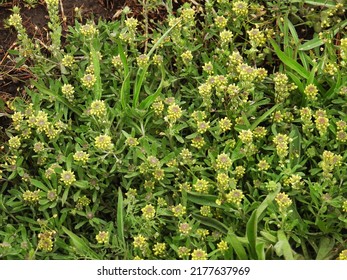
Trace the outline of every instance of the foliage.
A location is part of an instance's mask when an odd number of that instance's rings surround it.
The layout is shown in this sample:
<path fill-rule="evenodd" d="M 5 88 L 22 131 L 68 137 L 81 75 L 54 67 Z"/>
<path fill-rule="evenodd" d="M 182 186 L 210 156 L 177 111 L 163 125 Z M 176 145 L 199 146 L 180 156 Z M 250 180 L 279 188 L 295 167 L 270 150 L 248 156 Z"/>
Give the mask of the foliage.
<path fill-rule="evenodd" d="M 347 128 L 346 102 L 347 90 L 346 77 L 342 73 L 347 70 L 346 2 L 338 1 L 237 1 L 221 0 L 186 3 L 174 14 L 171 1 L 144 1 L 144 20 L 137 19 L 124 12 L 118 22 L 77 22 L 69 28 L 65 44 L 61 45 L 57 1 L 46 0 L 50 17 L 51 41 L 47 44 L 39 44 L 25 35 L 18 7 L 8 21 L 18 32 L 19 49 L 12 52 L 20 65 L 28 63 L 35 78 L 26 89 L 27 99 L 17 98 L 8 104 L 11 110 L 12 126 L 6 131 L 9 137 L 1 155 L 0 228 L 0 257 L 7 259 L 305 259 L 345 259 L 347 212 L 346 154 Z M 149 13 L 160 5 L 167 9 L 167 19 L 162 22 L 150 22 Z"/>

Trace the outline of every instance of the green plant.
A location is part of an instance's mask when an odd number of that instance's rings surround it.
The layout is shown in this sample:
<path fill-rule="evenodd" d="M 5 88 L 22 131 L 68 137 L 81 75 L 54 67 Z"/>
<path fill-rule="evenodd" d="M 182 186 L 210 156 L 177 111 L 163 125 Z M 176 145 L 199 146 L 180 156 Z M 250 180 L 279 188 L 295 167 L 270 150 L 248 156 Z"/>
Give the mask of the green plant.
<path fill-rule="evenodd" d="M 117 22 L 77 23 L 69 28 L 65 46 L 61 47 L 56 2 L 50 0 L 51 40 L 47 55 L 26 43 L 25 33 L 14 15 L 10 20 L 20 35 L 21 51 L 15 54 L 30 58 L 35 78 L 26 90 L 28 100 L 18 98 L 7 105 L 13 110 L 11 127 L 7 131 L 9 138 L 1 155 L 1 184 L 0 201 L 1 213 L 2 258 L 75 259 L 327 259 L 344 258 L 346 236 L 347 206 L 345 150 L 347 122 L 345 100 L 347 92 L 346 80 L 342 74 L 346 69 L 346 33 L 342 28 L 345 21 L 342 4 L 327 2 L 318 12 L 310 10 L 314 1 L 288 1 L 288 6 L 279 1 L 236 1 L 216 0 L 193 6 L 185 4 L 174 14 L 168 5 L 168 18 L 162 25 L 151 24 L 147 17 L 143 22 L 126 14 Z M 321 14 L 328 11 L 329 26 L 322 20 L 321 29 L 340 38 L 339 45 L 332 40 L 318 41 L 315 36 L 321 36 L 312 29 L 314 38 L 303 42 L 298 33 L 301 24 L 311 28 L 308 19 Z M 24 56 L 30 48 L 31 56 Z"/>

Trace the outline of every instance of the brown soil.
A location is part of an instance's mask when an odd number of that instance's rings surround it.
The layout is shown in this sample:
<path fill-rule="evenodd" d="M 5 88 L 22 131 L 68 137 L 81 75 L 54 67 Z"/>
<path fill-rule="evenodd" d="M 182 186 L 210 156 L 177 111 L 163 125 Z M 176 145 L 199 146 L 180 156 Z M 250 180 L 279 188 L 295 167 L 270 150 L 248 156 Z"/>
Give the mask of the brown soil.
<path fill-rule="evenodd" d="M 27 31 L 30 37 L 34 37 L 44 42 L 46 41 L 48 29 L 47 25 L 48 19 L 48 14 L 43 0 L 39 1 L 38 5 L 32 8 L 26 6 L 25 1 L 19 0 L 12 0 L 0 5 L 0 99 L 5 101 L 17 95 L 22 88 L 28 78 L 30 78 L 30 74 L 23 68 L 17 68 L 14 62 L 9 55 L 8 51 L 14 49 L 17 35 L 14 29 L 7 26 L 5 22 L 11 14 L 11 8 L 15 5 L 21 7 L 21 15 L 23 20 L 23 24 Z M 83 20 L 104 18 L 102 19 L 111 20 L 114 15 L 125 5 L 131 6 L 137 0 L 62 0 L 60 12 L 61 18 L 65 17 L 67 21 L 63 21 L 63 25 L 64 29 L 73 24 L 75 19 L 75 8 L 78 7 L 81 9 Z"/>

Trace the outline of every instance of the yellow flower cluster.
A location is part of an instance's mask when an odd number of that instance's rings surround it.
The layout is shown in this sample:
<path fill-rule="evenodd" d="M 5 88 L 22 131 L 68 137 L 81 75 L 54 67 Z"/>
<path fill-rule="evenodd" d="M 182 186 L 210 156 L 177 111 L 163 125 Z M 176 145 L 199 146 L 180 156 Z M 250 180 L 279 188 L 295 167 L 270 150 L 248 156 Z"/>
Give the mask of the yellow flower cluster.
<path fill-rule="evenodd" d="M 130 138 L 127 138 L 125 142 L 128 146 L 133 147 L 137 146 L 139 143 L 138 139 L 133 137 L 128 137 Z"/>
<path fill-rule="evenodd" d="M 255 138 L 259 138 L 260 139 L 265 137 L 267 133 L 267 132 L 266 128 L 262 126 L 260 126 L 256 127 L 253 131 L 253 135 Z"/>
<path fill-rule="evenodd" d="M 225 17 L 221 16 L 217 16 L 214 21 L 216 26 L 221 29 L 224 29 L 226 26 L 228 21 Z"/>
<path fill-rule="evenodd" d="M 207 217 L 211 215 L 211 207 L 207 205 L 203 205 L 205 206 L 201 206 L 200 209 L 200 214 L 203 216 Z"/>
<path fill-rule="evenodd" d="M 179 248 L 178 246 L 177 253 L 180 259 L 181 258 L 188 257 L 190 255 L 190 251 L 189 248 L 188 248 L 184 246 L 180 246 Z"/>
<path fill-rule="evenodd" d="M 38 235 L 39 240 L 37 248 L 39 249 L 37 250 L 42 250 L 46 252 L 51 252 L 53 249 L 53 238 L 55 237 L 56 233 L 56 231 L 52 230 L 48 231 L 45 231 L 39 234 Z"/>
<path fill-rule="evenodd" d="M 208 193 L 209 189 L 209 185 L 208 181 L 207 181 L 204 179 L 198 179 L 194 185 L 195 186 L 193 186 L 196 191 L 202 193 Z"/>
<path fill-rule="evenodd" d="M 109 238 L 109 232 L 107 231 L 99 231 L 99 232 L 95 237 L 95 238 L 99 244 L 104 244 L 108 242 Z"/>
<path fill-rule="evenodd" d="M 74 87 L 70 84 L 64 84 L 61 89 L 64 96 L 70 101 L 72 101 L 74 96 L 74 91 L 75 93 Z"/>
<path fill-rule="evenodd" d="M 153 247 L 153 252 L 155 256 L 163 256 L 165 254 L 166 250 L 166 243 L 161 243 L 157 242 Z"/>
<path fill-rule="evenodd" d="M 343 250 L 339 255 L 338 259 L 341 260 L 347 260 L 347 249 L 345 250 Z"/>
<path fill-rule="evenodd" d="M 133 246 L 136 248 L 142 249 L 141 250 L 145 248 L 147 244 L 147 237 L 146 239 L 143 235 L 139 234 L 139 235 L 134 237 Z"/>
<path fill-rule="evenodd" d="M 21 140 L 19 136 L 13 136 L 15 137 L 10 137 L 10 139 L 8 141 L 9 147 L 13 149 L 19 149 L 19 148 L 21 145 Z"/>
<path fill-rule="evenodd" d="M 141 209 L 142 213 L 142 215 L 145 219 L 149 220 L 147 219 L 153 219 L 155 215 L 156 212 L 154 207 L 150 204 L 147 205 Z"/>
<path fill-rule="evenodd" d="M 282 159 L 286 156 L 288 155 L 288 145 L 291 140 L 288 135 L 283 134 L 279 133 L 274 137 L 273 141 L 276 146 L 276 151 L 279 157 Z"/>
<path fill-rule="evenodd" d="M 249 144 L 252 143 L 253 139 L 253 134 L 251 130 L 249 129 L 247 130 L 241 130 L 239 133 L 239 137 L 241 141 L 245 144 Z"/>
<path fill-rule="evenodd" d="M 186 211 L 186 207 L 185 207 L 180 204 L 177 205 L 172 207 L 171 210 L 172 211 L 174 216 L 177 217 L 183 217 L 181 216 L 185 215 Z"/>
<path fill-rule="evenodd" d="M 74 57 L 70 54 L 65 54 L 64 57 L 63 57 L 61 62 L 63 66 L 68 67 L 72 67 L 75 61 Z"/>
<path fill-rule="evenodd" d="M 288 197 L 288 195 L 283 192 L 276 194 L 275 200 L 277 203 L 281 211 L 287 208 L 292 204 L 292 200 Z"/>
<path fill-rule="evenodd" d="M 153 172 L 152 174 L 155 179 L 159 181 L 163 180 L 165 176 L 165 174 L 164 170 L 160 168 L 156 168 Z"/>
<path fill-rule="evenodd" d="M 195 13 L 194 9 L 190 8 L 186 8 L 184 9 L 183 9 L 181 14 L 182 22 L 187 25 L 191 26 L 194 25 L 194 19 Z"/>
<path fill-rule="evenodd" d="M 33 204 L 39 201 L 40 197 L 40 190 L 36 190 L 32 192 L 28 190 L 24 192 L 22 196 L 23 196 L 23 200 L 28 203 Z"/>
<path fill-rule="evenodd" d="M 197 124 L 197 132 L 201 134 L 205 133 L 210 127 L 209 122 L 203 121 L 198 121 Z"/>
<path fill-rule="evenodd" d="M 346 199 L 343 203 L 342 208 L 344 212 L 347 212 L 347 201 Z"/>
<path fill-rule="evenodd" d="M 218 125 L 221 132 L 223 133 L 231 129 L 232 124 L 229 118 L 227 117 L 224 118 L 220 120 L 219 119 Z"/>
<path fill-rule="evenodd" d="M 153 63 L 153 64 L 158 66 L 162 65 L 163 61 L 163 56 L 156 54 L 155 54 L 152 59 Z"/>
<path fill-rule="evenodd" d="M 179 105 L 175 104 L 171 104 L 168 108 L 167 113 L 167 119 L 168 119 L 170 123 L 175 123 L 182 115 L 182 110 Z"/>
<path fill-rule="evenodd" d="M 220 251 L 224 252 L 228 250 L 229 248 L 228 243 L 225 241 L 224 240 L 220 241 L 217 245 L 217 247 Z"/>
<path fill-rule="evenodd" d="M 237 204 L 235 205 L 240 205 L 244 196 L 243 192 L 242 191 L 238 189 L 233 189 L 235 190 L 231 190 L 227 195 L 226 193 L 226 198 L 227 202 Z"/>
<path fill-rule="evenodd" d="M 144 54 L 139 55 L 136 59 L 137 63 L 140 68 L 143 68 L 147 66 L 149 59 L 148 55 Z"/>
<path fill-rule="evenodd" d="M 112 64 L 115 66 L 113 67 L 119 68 L 123 65 L 120 55 L 116 55 L 118 56 L 113 56 L 112 59 Z"/>
<path fill-rule="evenodd" d="M 232 164 L 232 162 L 228 155 L 224 153 L 218 155 L 216 162 L 216 168 L 218 169 L 222 169 L 226 170 L 230 168 Z"/>
<path fill-rule="evenodd" d="M 246 2 L 242 1 L 234 1 L 232 7 L 232 11 L 238 16 L 247 16 L 248 12 L 248 4 Z"/>
<path fill-rule="evenodd" d="M 259 171 L 267 171 L 270 167 L 269 163 L 265 160 L 260 160 L 257 165 Z"/>
<path fill-rule="evenodd" d="M 190 53 L 192 52 L 188 50 L 184 52 L 181 55 L 181 56 L 183 63 L 187 65 L 188 64 L 192 61 L 193 57 L 192 53 Z"/>
<path fill-rule="evenodd" d="M 266 39 L 264 33 L 262 32 L 257 28 L 250 29 L 252 30 L 247 31 L 250 41 L 251 45 L 254 47 L 258 47 L 262 46 L 266 43 Z"/>
<path fill-rule="evenodd" d="M 74 173 L 72 171 L 68 171 L 64 170 L 65 171 L 62 171 L 60 180 L 67 186 L 71 186 L 76 180 Z"/>
<path fill-rule="evenodd" d="M 231 42 L 231 41 L 233 37 L 233 33 L 231 31 L 227 30 L 224 30 L 220 32 L 220 35 L 221 45 L 225 45 Z"/>
<path fill-rule="evenodd" d="M 179 228 L 178 228 L 180 233 L 187 235 L 189 234 L 192 228 L 189 223 L 181 223 L 180 225 L 179 223 Z"/>
<path fill-rule="evenodd" d="M 305 87 L 304 92 L 308 100 L 317 100 L 318 89 L 317 88 L 314 84 L 310 84 Z"/>
<path fill-rule="evenodd" d="M 96 82 L 96 78 L 94 74 L 92 73 L 87 73 L 82 77 L 81 82 L 82 80 L 82 85 L 89 89 L 91 89 L 94 85 Z"/>
<path fill-rule="evenodd" d="M 95 116 L 101 118 L 99 117 L 105 116 L 106 112 L 106 106 L 104 101 L 102 100 L 95 100 L 91 103 L 90 107 L 90 111 L 89 111 L 91 115 Z"/>
<path fill-rule="evenodd" d="M 155 101 L 155 102 L 152 103 L 151 108 L 153 109 L 155 114 L 157 115 L 161 115 L 161 113 L 162 113 L 164 109 L 164 105 L 161 99 L 159 98 L 158 97 Z"/>
<path fill-rule="evenodd" d="M 96 28 L 94 24 L 84 24 L 86 25 L 82 25 L 80 30 L 81 34 L 85 36 L 85 37 L 89 37 L 91 38 L 96 35 L 98 34 L 98 30 Z"/>
<path fill-rule="evenodd" d="M 111 137 L 107 135 L 100 135 L 95 138 L 95 147 L 99 149 L 107 151 L 112 149 L 113 147 L 113 143 L 111 141 Z"/>
<path fill-rule="evenodd" d="M 83 151 L 76 151 L 73 156 L 74 160 L 78 162 L 80 162 L 84 164 L 86 164 L 89 158 L 89 154 Z"/>
<path fill-rule="evenodd" d="M 288 183 L 290 184 L 292 188 L 297 190 L 302 188 L 304 186 L 304 182 L 302 181 L 302 177 L 300 175 L 296 174 L 292 174 L 290 178 L 288 179 Z"/>
<path fill-rule="evenodd" d="M 204 138 L 200 136 L 196 136 L 196 137 L 192 139 L 192 143 L 191 145 L 196 148 L 199 149 L 201 149 L 205 144 L 205 140 Z"/>
<path fill-rule="evenodd" d="M 129 18 L 125 20 L 125 24 L 129 31 L 130 32 L 135 32 L 138 25 L 138 20 L 136 18 L 132 17 Z"/>
<path fill-rule="evenodd" d="M 200 249 L 194 249 L 192 253 L 191 254 L 191 259 L 194 260 L 207 260 L 207 254 L 204 250 Z"/>

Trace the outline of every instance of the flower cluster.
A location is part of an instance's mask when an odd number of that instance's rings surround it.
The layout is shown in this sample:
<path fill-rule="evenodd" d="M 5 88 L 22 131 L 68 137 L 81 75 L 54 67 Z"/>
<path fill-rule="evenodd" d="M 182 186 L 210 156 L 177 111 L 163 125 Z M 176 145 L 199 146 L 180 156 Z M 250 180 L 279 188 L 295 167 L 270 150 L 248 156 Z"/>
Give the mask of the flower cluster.
<path fill-rule="evenodd" d="M 286 74 L 280 73 L 276 73 L 274 79 L 273 78 L 275 85 L 275 101 L 276 103 L 280 103 L 287 99 L 291 91 L 292 91 L 298 87 L 295 84 L 291 83 L 288 82 L 288 78 Z"/>
<path fill-rule="evenodd" d="M 258 28 L 254 28 L 248 31 L 247 30 L 248 37 L 249 35 L 250 42 L 253 48 L 254 47 L 259 47 L 263 46 L 266 42 L 266 38 L 263 32 L 261 32 Z"/>
<path fill-rule="evenodd" d="M 196 191 L 200 193 L 208 193 L 209 189 L 209 185 L 208 181 L 207 181 L 204 179 L 198 179 L 194 185 L 193 186 Z"/>
<path fill-rule="evenodd" d="M 64 84 L 61 89 L 63 94 L 68 100 L 68 101 L 72 102 L 74 97 L 75 90 L 73 86 L 70 84 Z"/>
<path fill-rule="evenodd" d="M 34 204 L 38 202 L 40 198 L 40 190 L 30 191 L 28 190 L 24 192 L 22 196 L 23 196 L 23 200 L 27 203 L 32 204 Z"/>
<path fill-rule="evenodd" d="M 82 25 L 80 30 L 81 34 L 87 38 L 92 38 L 98 34 L 98 31 L 93 23 L 88 23 L 84 25 Z"/>
<path fill-rule="evenodd" d="M 216 162 L 216 168 L 218 169 L 222 169 L 227 170 L 231 168 L 232 162 L 228 155 L 224 153 L 223 153 L 219 155 L 218 156 Z"/>
<path fill-rule="evenodd" d="M 91 103 L 89 112 L 91 115 L 101 118 L 99 117 L 105 116 L 106 112 L 106 106 L 104 101 L 102 100 L 95 100 Z"/>
<path fill-rule="evenodd" d="M 48 230 L 50 231 L 45 231 L 41 233 L 38 234 L 39 241 L 38 242 L 38 247 L 37 245 L 38 250 L 42 250 L 46 252 L 51 252 L 53 249 L 53 238 L 55 237 L 56 233 L 56 231 L 52 230 Z"/>
<path fill-rule="evenodd" d="M 62 171 L 60 180 L 64 183 L 65 186 L 71 186 L 76 180 L 75 176 L 73 172 L 68 170 L 63 170 L 65 171 Z"/>
<path fill-rule="evenodd" d="M 207 254 L 204 250 L 200 249 L 194 249 L 192 253 L 191 254 L 191 259 L 194 260 L 207 260 Z"/>
<path fill-rule="evenodd" d="M 168 121 L 172 124 L 176 122 L 177 120 L 181 118 L 183 112 L 180 106 L 176 104 L 172 104 L 168 107 L 167 112 L 167 117 Z"/>
<path fill-rule="evenodd" d="M 145 68 L 148 64 L 149 60 L 149 56 L 145 54 L 143 54 L 139 55 L 136 59 L 137 63 L 140 68 Z"/>
<path fill-rule="evenodd" d="M 342 156 L 340 155 L 334 154 L 333 152 L 324 150 L 322 157 L 322 161 L 319 164 L 323 171 L 323 176 L 329 178 L 333 177 L 332 176 L 333 169 L 340 166 L 342 162 Z"/>
<path fill-rule="evenodd" d="M 247 16 L 248 12 L 248 4 L 244 1 L 234 1 L 232 7 L 232 11 L 238 16 L 243 16 L 241 17 Z"/>
<path fill-rule="evenodd" d="M 109 232 L 107 231 L 99 231 L 99 232 L 95 237 L 95 238 L 99 244 L 104 244 L 108 242 L 109 238 Z"/>
<path fill-rule="evenodd" d="M 280 159 L 282 159 L 288 155 L 288 145 L 291 140 L 288 135 L 283 134 L 279 133 L 274 137 L 273 142 L 276 146 L 276 151 Z"/>
<path fill-rule="evenodd" d="M 225 45 L 231 42 L 231 41 L 233 37 L 233 33 L 231 31 L 227 30 L 224 30 L 220 32 L 220 35 L 221 45 Z"/>
<path fill-rule="evenodd" d="M 214 20 L 215 24 L 218 28 L 223 29 L 226 27 L 228 21 L 227 18 L 226 18 L 223 16 L 217 16 Z"/>
<path fill-rule="evenodd" d="M 112 149 L 113 147 L 113 143 L 111 141 L 111 137 L 107 135 L 100 135 L 95 138 L 95 147 L 101 150 L 108 151 Z"/>
<path fill-rule="evenodd" d="M 145 219 L 149 220 L 147 219 L 153 219 L 155 215 L 155 211 L 156 212 L 154 207 L 150 204 L 147 205 L 141 209 L 142 213 L 142 215 Z"/>
<path fill-rule="evenodd" d="M 88 160 L 90 155 L 87 153 L 83 151 L 76 151 L 73 156 L 73 158 L 76 162 L 80 162 L 84 164 L 86 164 Z"/>
<path fill-rule="evenodd" d="M 237 204 L 235 205 L 240 205 L 242 201 L 243 197 L 244 199 L 244 195 L 242 191 L 243 190 L 236 189 L 232 189 L 227 195 L 226 193 L 226 198 L 227 202 Z"/>
<path fill-rule="evenodd" d="M 326 134 L 328 126 L 329 126 L 329 118 L 328 120 L 327 115 L 325 111 L 326 110 L 317 110 L 314 115 L 315 121 L 315 125 L 320 135 L 322 136 Z"/>
<path fill-rule="evenodd" d="M 165 255 L 165 253 L 167 249 L 166 243 L 161 243 L 157 242 L 153 247 L 153 252 L 155 256 L 161 256 Z"/>
<path fill-rule="evenodd" d="M 193 56 L 191 51 L 189 50 L 186 51 L 181 54 L 181 56 L 183 63 L 187 65 L 193 60 Z"/>
<path fill-rule="evenodd" d="M 283 192 L 276 194 L 275 200 L 277 203 L 281 211 L 285 210 L 287 208 L 292 204 L 292 200 L 288 197 L 288 195 Z"/>
<path fill-rule="evenodd" d="M 310 84 L 305 87 L 304 92 L 308 100 L 316 100 L 317 98 L 318 90 L 316 86 L 312 84 Z"/>

